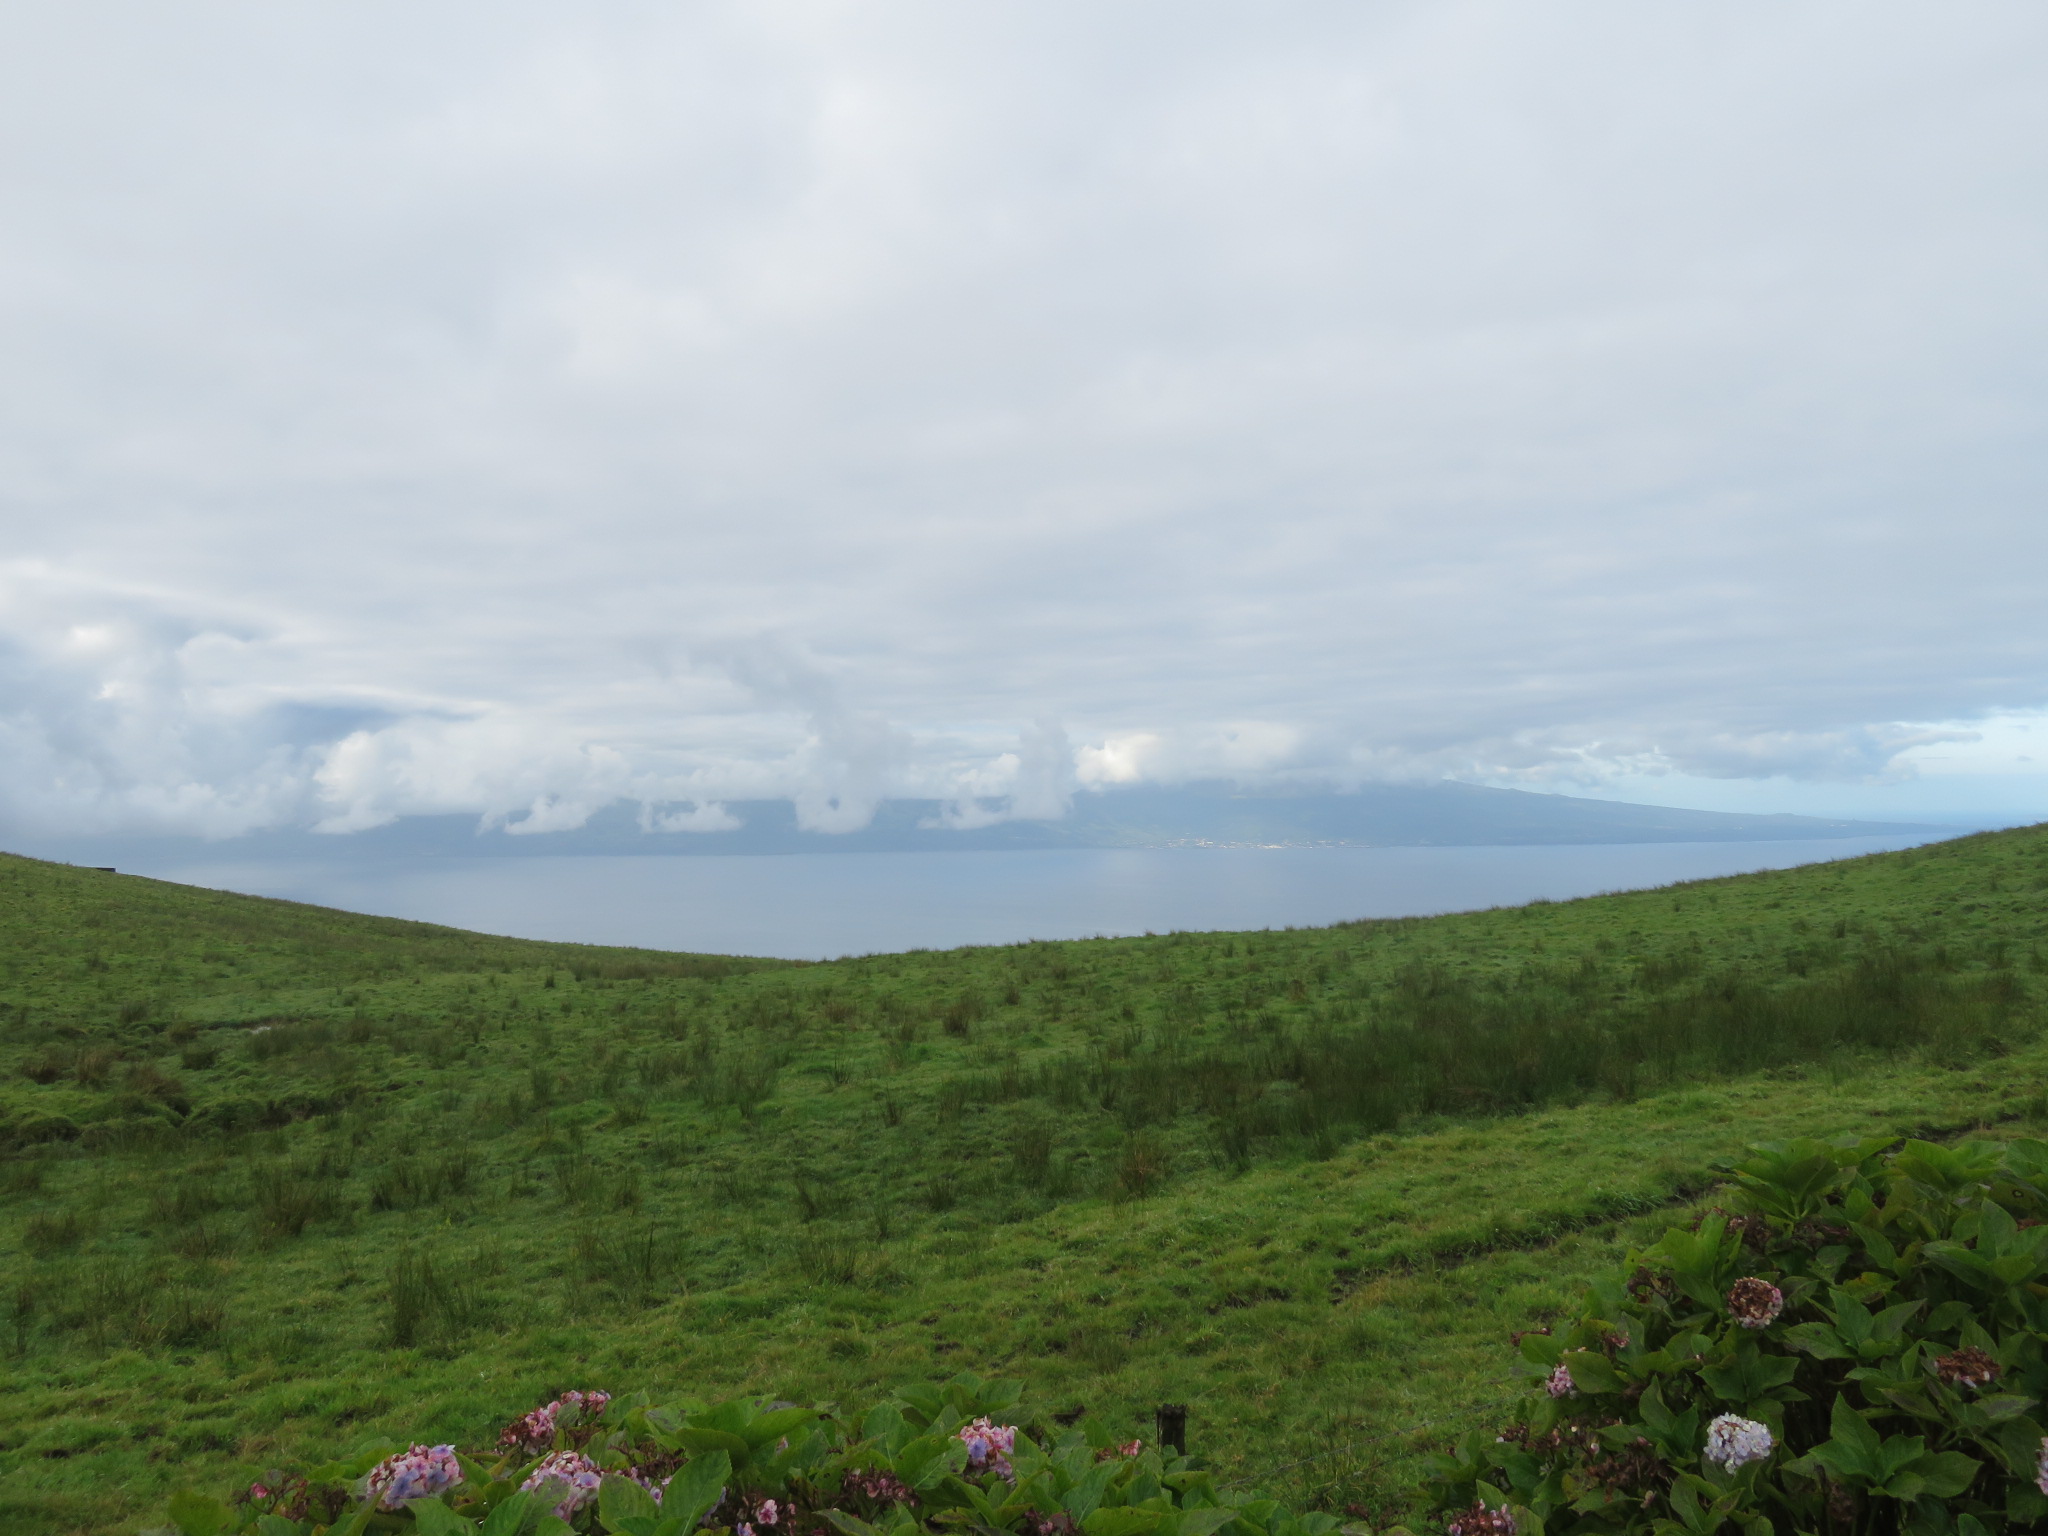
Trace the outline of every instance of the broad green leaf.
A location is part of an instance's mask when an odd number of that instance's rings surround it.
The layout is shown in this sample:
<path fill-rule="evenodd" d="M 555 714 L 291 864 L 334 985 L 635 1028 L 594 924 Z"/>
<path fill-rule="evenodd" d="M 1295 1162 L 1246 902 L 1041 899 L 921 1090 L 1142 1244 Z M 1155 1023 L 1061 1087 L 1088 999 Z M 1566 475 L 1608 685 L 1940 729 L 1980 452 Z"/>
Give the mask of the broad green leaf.
<path fill-rule="evenodd" d="M 2001 1423 L 2025 1413 L 2033 1404 L 2033 1399 L 2017 1393 L 1995 1393 L 1975 1399 L 1971 1405 L 1985 1422 L 1994 1424 Z"/>
<path fill-rule="evenodd" d="M 220 1501 L 189 1490 L 180 1490 L 171 1496 L 168 1506 L 169 1518 L 182 1536 L 215 1536 L 227 1529 L 231 1517 L 227 1506 Z"/>
<path fill-rule="evenodd" d="M 1795 1325 L 1784 1330 L 1782 1337 L 1788 1345 L 1818 1359 L 1829 1360 L 1854 1358 L 1855 1352 L 1846 1346 L 1833 1328 L 1822 1322 L 1808 1322 Z"/>
<path fill-rule="evenodd" d="M 693 1426 L 676 1431 L 675 1438 L 681 1447 L 694 1453 L 724 1453 L 736 1465 L 744 1464 L 749 1456 L 752 1448 L 742 1436 L 724 1429 Z"/>
<path fill-rule="evenodd" d="M 1925 1455 L 1915 1460 L 1908 1469 L 1922 1481 L 1924 1495 L 1942 1499 L 1952 1499 L 1960 1496 L 1975 1481 L 1981 1464 L 1961 1452 L 1945 1452 Z"/>
<path fill-rule="evenodd" d="M 688 1526 L 694 1527 L 721 1499 L 731 1475 L 732 1463 L 724 1451 L 713 1451 L 694 1458 L 677 1471 L 668 1483 L 662 1502 L 664 1517 L 683 1516 Z"/>
<path fill-rule="evenodd" d="M 1870 1337 L 1874 1326 L 1871 1313 L 1858 1299 L 1845 1290 L 1836 1289 L 1831 1296 L 1836 1331 L 1843 1342 L 1859 1354 L 1863 1345 Z"/>
<path fill-rule="evenodd" d="M 739 1431 L 741 1437 L 750 1447 L 759 1447 L 784 1437 L 813 1419 L 815 1415 L 811 1409 L 795 1407 L 762 1414 Z"/>
<path fill-rule="evenodd" d="M 933 1485 L 950 1472 L 965 1466 L 967 1455 L 966 1447 L 954 1437 L 945 1435 L 927 1435 L 908 1443 L 896 1457 L 892 1469 L 897 1477 L 912 1489 L 921 1491 Z"/>
<path fill-rule="evenodd" d="M 1209 1536 L 1237 1518 L 1237 1511 L 1231 1508 L 1209 1507 L 1182 1510 L 1175 1525 L 1175 1536 Z"/>
<path fill-rule="evenodd" d="M 961 1479 L 955 1479 L 951 1490 L 963 1499 L 980 1517 L 987 1526 L 996 1527 L 1002 1523 L 999 1511 L 1000 1506 L 981 1489 L 971 1482 Z"/>
<path fill-rule="evenodd" d="M 1078 1523 L 1084 1522 L 1098 1508 L 1109 1485 L 1119 1470 L 1115 1462 L 1105 1462 L 1095 1466 L 1062 1496 L 1061 1503 L 1067 1514 Z"/>
<path fill-rule="evenodd" d="M 902 1414 L 894 1407 L 888 1404 L 881 1404 L 870 1410 L 863 1422 L 862 1438 L 881 1442 L 894 1448 L 891 1443 L 905 1424 Z"/>
<path fill-rule="evenodd" d="M 876 1527 L 857 1517 L 836 1509 L 828 1509 L 821 1512 L 824 1518 L 847 1536 L 881 1536 Z"/>
<path fill-rule="evenodd" d="M 1872 1320 L 1870 1338 L 1872 1342 L 1884 1343 L 1896 1340 L 1901 1337 L 1907 1323 L 1923 1304 L 1921 1300 L 1912 1300 L 1887 1307 Z"/>
<path fill-rule="evenodd" d="M 716 1429 L 737 1435 L 756 1417 L 753 1404 L 740 1400 L 729 1400 L 711 1406 L 691 1416 L 688 1421 L 692 1427 Z"/>
<path fill-rule="evenodd" d="M 481 1527 L 481 1536 L 517 1536 L 525 1522 L 532 1500 L 532 1494 L 518 1490 L 494 1508 Z"/>
<path fill-rule="evenodd" d="M 607 1531 L 623 1532 L 625 1522 L 637 1518 L 652 1518 L 658 1514 L 658 1507 L 652 1494 L 637 1481 L 619 1474 L 605 1474 L 600 1483 L 598 1506 L 599 1520 Z"/>
<path fill-rule="evenodd" d="M 1589 1350 L 1573 1350 L 1563 1354 L 1562 1363 L 1569 1372 L 1576 1388 L 1582 1392 L 1602 1393 L 1620 1391 L 1624 1383 L 1613 1364 L 1604 1354 Z"/>
<path fill-rule="evenodd" d="M 1763 1355 L 1753 1340 L 1744 1340 L 1738 1345 L 1735 1359 L 1722 1365 L 1703 1367 L 1700 1374 L 1717 1395 L 1730 1402 L 1744 1405 L 1764 1398 L 1789 1384 L 1797 1372 L 1798 1360 L 1787 1356 Z"/>
<path fill-rule="evenodd" d="M 1085 1536 L 1143 1536 L 1158 1529 L 1167 1517 L 1163 1511 L 1125 1507 L 1098 1509 L 1080 1524 Z"/>
<path fill-rule="evenodd" d="M 475 1523 L 458 1514 L 436 1497 L 412 1501 L 407 1507 L 413 1515 L 416 1529 L 424 1536 L 475 1536 L 477 1529 Z"/>
<path fill-rule="evenodd" d="M 1846 1398 L 1838 1395 L 1831 1414 L 1831 1439 L 1813 1450 L 1812 1457 L 1842 1478 L 1869 1482 L 1877 1479 L 1882 1469 L 1880 1455 L 1881 1443 L 1875 1431 L 1865 1419 L 1847 1404 Z"/>

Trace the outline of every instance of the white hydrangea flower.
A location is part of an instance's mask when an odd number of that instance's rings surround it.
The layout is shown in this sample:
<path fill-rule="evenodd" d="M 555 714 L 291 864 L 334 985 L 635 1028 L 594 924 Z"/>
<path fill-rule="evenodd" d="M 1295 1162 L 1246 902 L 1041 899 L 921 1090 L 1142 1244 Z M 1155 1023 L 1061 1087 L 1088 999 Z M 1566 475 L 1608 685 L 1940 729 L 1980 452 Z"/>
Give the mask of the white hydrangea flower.
<path fill-rule="evenodd" d="M 1774 1448 L 1774 1439 L 1764 1424 L 1732 1414 L 1723 1414 L 1709 1423 L 1704 1456 L 1730 1471 L 1745 1464 L 1769 1458 Z"/>

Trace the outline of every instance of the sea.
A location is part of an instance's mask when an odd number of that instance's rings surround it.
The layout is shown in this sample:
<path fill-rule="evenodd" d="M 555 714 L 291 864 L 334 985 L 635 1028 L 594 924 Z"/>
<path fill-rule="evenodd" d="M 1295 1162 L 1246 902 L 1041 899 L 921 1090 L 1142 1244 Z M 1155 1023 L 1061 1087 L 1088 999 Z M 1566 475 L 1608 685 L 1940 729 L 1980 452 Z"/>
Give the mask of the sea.
<path fill-rule="evenodd" d="M 1803 841 L 1534 846 L 1176 848 L 760 855 L 617 855 L 392 859 L 131 859 L 124 871 L 183 883 L 534 939 L 798 959 L 1172 931 L 1273 929 L 1519 905 L 1825 861 L 1918 845 L 1954 832 Z"/>

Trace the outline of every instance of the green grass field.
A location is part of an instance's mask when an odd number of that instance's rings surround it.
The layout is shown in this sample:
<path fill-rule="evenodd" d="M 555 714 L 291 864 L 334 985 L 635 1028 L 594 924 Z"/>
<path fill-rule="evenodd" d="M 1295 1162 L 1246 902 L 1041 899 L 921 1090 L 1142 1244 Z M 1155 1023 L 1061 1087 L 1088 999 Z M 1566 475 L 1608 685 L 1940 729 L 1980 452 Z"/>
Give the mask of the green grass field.
<path fill-rule="evenodd" d="M 0 1531 L 132 1531 L 180 1484 L 224 1490 L 249 1470 L 389 1432 L 470 1440 L 568 1386 L 847 1400 L 963 1369 L 1024 1379 L 1039 1414 L 1082 1410 L 1136 1425 L 1162 1400 L 1191 1404 L 1190 1447 L 1233 1477 L 1320 1507 L 1398 1508 L 1418 1452 L 1487 1419 L 1514 1379 L 1506 1338 L 1710 1192 L 1716 1164 L 1752 1141 L 1790 1135 L 2041 1127 L 2048 1114 L 2048 827 L 1979 836 L 1902 853 L 1570 903 L 1315 930 L 1039 944 L 804 965 L 512 941 L 0 857 L 0 1252 L 3 1256 Z"/>

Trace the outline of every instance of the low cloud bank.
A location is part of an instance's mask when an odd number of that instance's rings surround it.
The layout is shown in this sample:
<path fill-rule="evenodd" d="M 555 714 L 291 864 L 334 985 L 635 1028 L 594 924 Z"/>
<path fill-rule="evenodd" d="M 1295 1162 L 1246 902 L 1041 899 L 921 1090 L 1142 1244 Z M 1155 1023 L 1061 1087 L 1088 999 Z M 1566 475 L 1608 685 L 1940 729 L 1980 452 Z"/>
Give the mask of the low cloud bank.
<path fill-rule="evenodd" d="M 725 694 L 720 710 L 655 716 L 616 702 L 614 720 L 592 721 L 589 698 L 427 699 L 369 685 L 296 687 L 298 673 L 321 670 L 320 643 L 256 613 L 209 612 L 161 592 L 96 585 L 15 567 L 0 588 L 0 825 L 19 834 L 153 832 L 221 837 L 291 827 L 343 835 L 413 816 L 464 814 L 515 835 L 575 830 L 607 806 L 633 804 L 647 834 L 723 833 L 739 826 L 732 801 L 788 799 L 803 830 L 829 834 L 864 829 L 884 800 L 939 800 L 927 827 L 962 830 L 1066 816 L 1077 791 L 1213 780 L 1296 789 L 1460 778 L 1510 786 L 1571 790 L 1648 772 L 1872 783 L 1911 775 L 1909 753 L 1933 743 L 1970 742 L 1970 730 L 1896 724 L 1813 731 L 1678 731 L 1577 736 L 1567 727 L 1479 736 L 1460 742 L 1360 746 L 1310 726 L 1281 721 L 1205 722 L 1089 734 L 1048 715 L 1011 728 L 918 729 L 849 703 L 850 669 L 829 667 L 782 635 L 702 644 L 668 667 Z"/>

